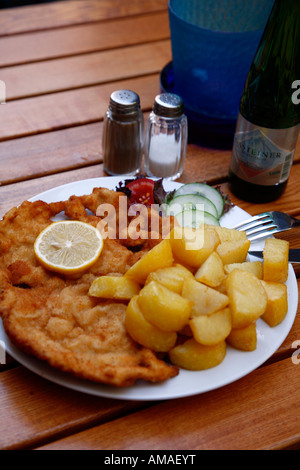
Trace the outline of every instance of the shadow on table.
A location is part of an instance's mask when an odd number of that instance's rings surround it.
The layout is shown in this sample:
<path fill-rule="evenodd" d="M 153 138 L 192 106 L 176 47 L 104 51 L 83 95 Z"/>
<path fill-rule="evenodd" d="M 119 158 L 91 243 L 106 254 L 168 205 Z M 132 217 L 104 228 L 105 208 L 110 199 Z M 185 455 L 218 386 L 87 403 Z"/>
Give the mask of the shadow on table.
<path fill-rule="evenodd" d="M 32 5 L 44 3 L 51 3 L 61 1 L 63 0 L 2 0 L 0 5 L 0 9 L 10 8 L 24 6 L 28 5 Z"/>

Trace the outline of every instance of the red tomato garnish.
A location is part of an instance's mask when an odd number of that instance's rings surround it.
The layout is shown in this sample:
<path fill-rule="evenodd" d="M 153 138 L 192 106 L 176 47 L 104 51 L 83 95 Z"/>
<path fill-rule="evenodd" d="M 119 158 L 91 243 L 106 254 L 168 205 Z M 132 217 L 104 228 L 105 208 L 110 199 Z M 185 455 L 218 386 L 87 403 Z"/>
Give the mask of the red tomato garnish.
<path fill-rule="evenodd" d="M 149 206 L 154 203 L 154 198 L 153 194 L 154 186 L 154 181 L 150 179 L 146 178 L 141 178 L 126 184 L 127 188 L 131 191 L 131 195 L 130 199 L 131 203 L 136 204 L 143 204 Z"/>

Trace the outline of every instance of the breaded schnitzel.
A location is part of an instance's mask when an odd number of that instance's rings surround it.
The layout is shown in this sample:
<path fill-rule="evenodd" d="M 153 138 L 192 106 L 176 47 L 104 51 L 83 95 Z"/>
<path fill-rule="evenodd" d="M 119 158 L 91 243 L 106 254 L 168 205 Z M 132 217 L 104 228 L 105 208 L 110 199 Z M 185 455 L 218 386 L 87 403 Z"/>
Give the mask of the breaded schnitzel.
<path fill-rule="evenodd" d="M 52 222 L 52 218 L 63 211 L 69 219 L 84 221 L 96 226 L 100 219 L 95 215 L 98 206 L 103 203 L 109 203 L 118 208 L 120 193 L 97 187 L 90 196 L 73 196 L 67 201 L 49 204 L 41 201 L 33 202 L 24 202 L 20 207 L 10 210 L 0 222 L 0 311 L 5 331 L 13 343 L 23 351 L 47 362 L 54 367 L 84 379 L 121 387 L 132 385 L 139 379 L 152 382 L 164 381 L 178 374 L 178 369 L 161 360 L 151 351 L 135 343 L 126 332 L 124 322 L 127 303 L 93 298 L 88 295 L 89 287 L 97 276 L 115 273 L 124 274 L 128 269 L 149 247 L 146 240 L 139 241 L 141 251 L 127 249 L 133 243 L 124 241 L 105 239 L 101 256 L 93 266 L 83 274 L 70 278 L 55 274 L 42 267 L 36 259 L 33 246 L 36 238 L 42 230 Z"/>

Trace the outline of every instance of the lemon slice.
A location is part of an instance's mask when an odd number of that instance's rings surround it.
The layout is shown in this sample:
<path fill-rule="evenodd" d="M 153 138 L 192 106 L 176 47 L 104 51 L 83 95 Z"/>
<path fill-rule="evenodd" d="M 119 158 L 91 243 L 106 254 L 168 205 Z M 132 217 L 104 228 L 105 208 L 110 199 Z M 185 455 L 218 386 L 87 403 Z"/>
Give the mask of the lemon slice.
<path fill-rule="evenodd" d="M 103 239 L 100 232 L 94 227 L 86 223 L 78 221 L 61 221 L 53 223 L 43 230 L 37 238 L 34 245 L 34 251 L 37 258 L 43 266 L 52 271 L 65 274 L 72 274 L 84 271 L 97 261 L 102 251 L 103 245 Z"/>

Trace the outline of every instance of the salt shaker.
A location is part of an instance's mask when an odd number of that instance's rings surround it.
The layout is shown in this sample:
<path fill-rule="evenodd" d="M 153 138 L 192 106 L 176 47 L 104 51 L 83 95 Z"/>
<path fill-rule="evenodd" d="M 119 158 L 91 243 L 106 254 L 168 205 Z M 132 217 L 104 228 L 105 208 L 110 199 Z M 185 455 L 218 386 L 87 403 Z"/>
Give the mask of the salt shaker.
<path fill-rule="evenodd" d="M 144 119 L 140 106 L 140 99 L 137 93 L 130 90 L 119 90 L 111 93 L 109 106 L 104 118 L 103 145 L 103 158 L 105 171 L 110 175 L 136 175 L 140 170 L 142 162 L 143 146 Z"/>
<path fill-rule="evenodd" d="M 170 93 L 164 93 L 156 96 L 153 108 L 148 119 L 145 140 L 145 170 L 148 176 L 164 178 L 168 180 L 177 180 L 182 174 L 185 160 L 188 130 L 187 125 L 187 119 L 184 114 L 183 101 L 178 95 Z"/>

